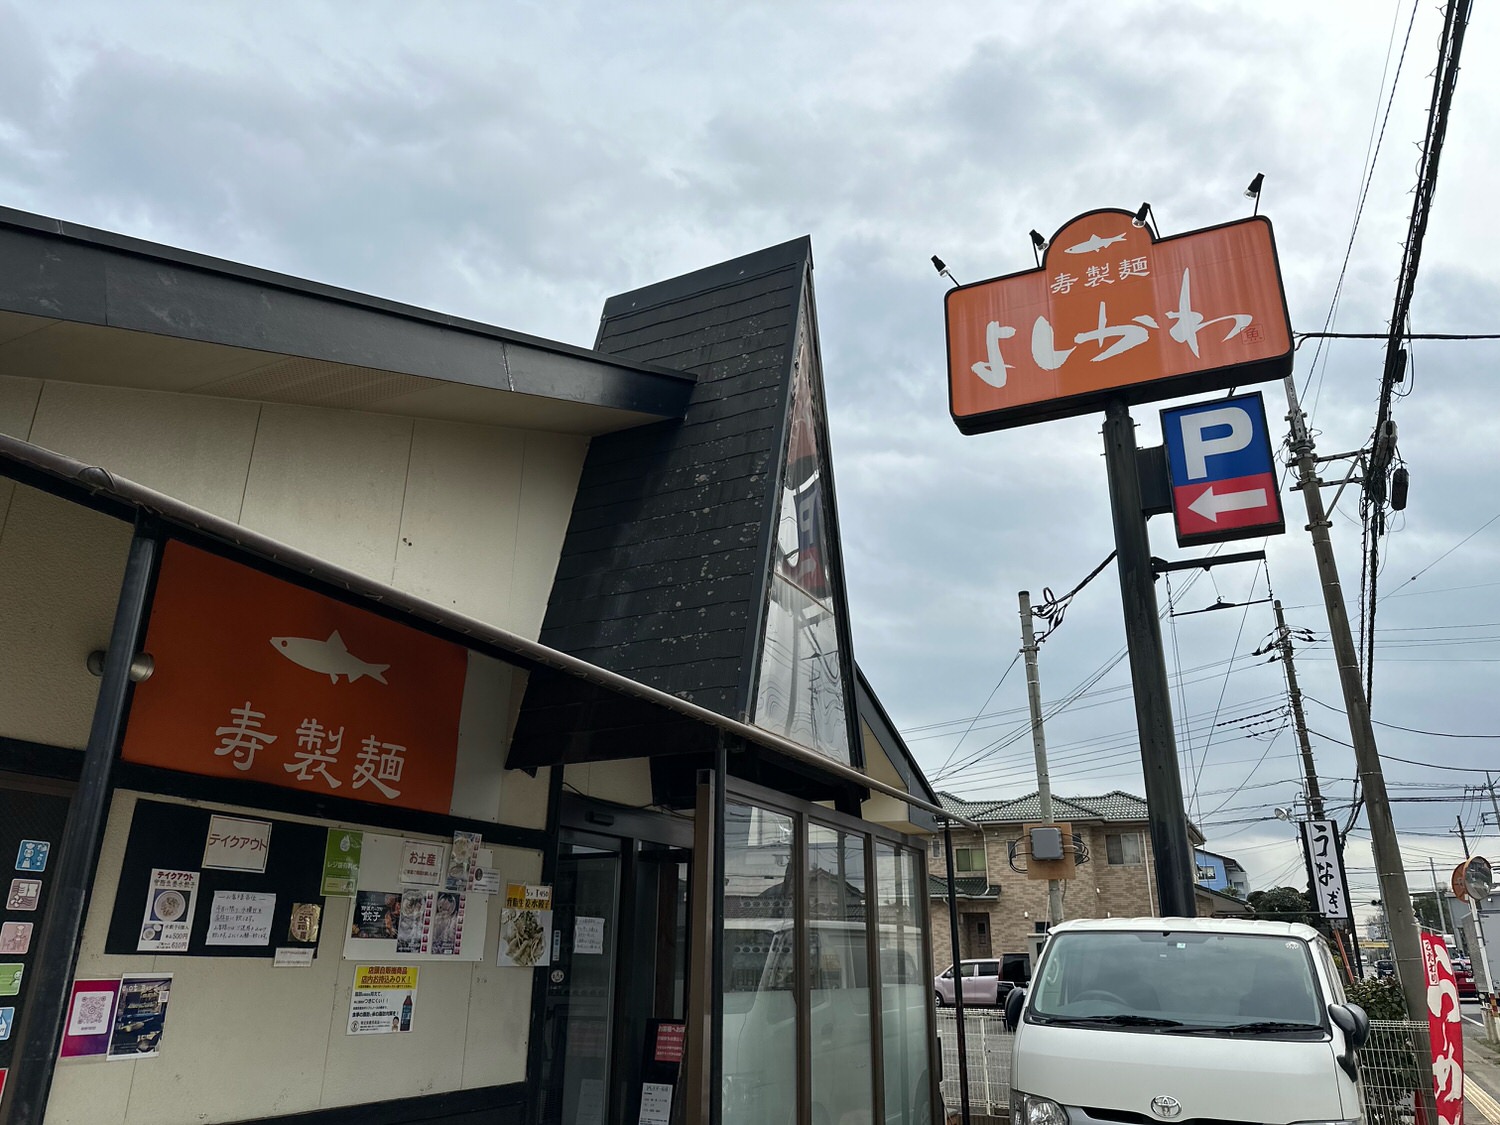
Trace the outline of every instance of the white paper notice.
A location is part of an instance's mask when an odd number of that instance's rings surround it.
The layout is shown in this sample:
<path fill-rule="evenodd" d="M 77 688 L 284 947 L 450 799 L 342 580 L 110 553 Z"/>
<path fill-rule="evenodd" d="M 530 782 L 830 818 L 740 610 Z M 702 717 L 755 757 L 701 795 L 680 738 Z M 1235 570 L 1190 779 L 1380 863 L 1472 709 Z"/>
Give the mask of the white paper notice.
<path fill-rule="evenodd" d="M 269 852 L 269 843 L 272 826 L 269 822 L 213 815 L 210 821 L 202 864 L 204 868 L 247 871 L 265 873 Z"/>
<path fill-rule="evenodd" d="M 643 1083 L 641 1105 L 638 1121 L 638 1125 L 669 1125 L 671 1104 L 673 1089 L 672 1085 L 663 1083 Z"/>
<path fill-rule="evenodd" d="M 314 960 L 315 949 L 300 947 L 278 947 L 275 951 L 273 962 L 273 967 L 312 967 Z"/>
<path fill-rule="evenodd" d="M 575 1119 L 577 1125 L 600 1125 L 603 1117 L 603 1080 L 595 1078 L 585 1078 L 579 1080 Z"/>
<path fill-rule="evenodd" d="M 199 879 L 199 872 L 161 869 L 152 869 L 142 927 L 137 949 L 142 952 L 184 952 L 188 950 Z"/>
<path fill-rule="evenodd" d="M 269 946 L 276 901 L 276 894 L 242 891 L 220 891 L 214 892 L 204 945 L 215 946 Z"/>
<path fill-rule="evenodd" d="M 577 954 L 604 954 L 604 937 L 605 919 L 601 917 L 576 917 L 575 922 L 573 952 Z"/>
<path fill-rule="evenodd" d="M 402 841 L 401 864 L 399 879 L 402 884 L 435 887 L 442 885 L 445 872 L 446 845 L 429 841 L 406 839 Z"/>

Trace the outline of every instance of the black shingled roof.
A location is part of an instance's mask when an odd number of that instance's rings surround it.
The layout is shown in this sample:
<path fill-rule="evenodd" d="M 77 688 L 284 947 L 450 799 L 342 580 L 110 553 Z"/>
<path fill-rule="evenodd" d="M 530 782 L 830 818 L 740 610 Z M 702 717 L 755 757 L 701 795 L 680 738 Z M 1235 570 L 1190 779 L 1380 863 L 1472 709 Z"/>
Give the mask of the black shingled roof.
<path fill-rule="evenodd" d="M 811 314 L 811 245 L 804 237 L 671 280 L 613 297 L 606 301 L 595 350 L 691 374 L 697 379 L 683 418 L 593 438 L 584 466 L 541 634 L 541 643 L 733 718 L 747 719 L 767 589 L 799 315 Z M 642 730 L 635 739 L 623 715 L 618 724 L 577 722 L 581 702 L 573 685 L 533 680 L 526 694 L 509 763 L 515 766 L 709 749 L 688 729 L 677 739 Z M 846 681 L 853 682 L 846 608 L 840 601 Z M 852 725 L 856 711 L 851 695 L 847 710 Z M 589 725 L 607 728 L 588 735 Z"/>

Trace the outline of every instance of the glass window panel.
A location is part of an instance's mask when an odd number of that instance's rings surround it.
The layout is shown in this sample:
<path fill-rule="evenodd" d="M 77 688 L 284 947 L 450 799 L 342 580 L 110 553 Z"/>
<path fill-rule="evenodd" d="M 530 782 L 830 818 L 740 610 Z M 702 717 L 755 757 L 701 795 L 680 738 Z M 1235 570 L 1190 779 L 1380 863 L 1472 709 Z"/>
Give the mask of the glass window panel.
<path fill-rule="evenodd" d="M 804 328 L 794 376 L 789 437 L 773 553 L 772 576 L 753 717 L 754 724 L 846 764 L 851 758 L 837 617 L 837 577 L 833 568 L 828 516 L 832 498 L 824 494 L 825 458 L 812 350 Z"/>
<path fill-rule="evenodd" d="M 830 1122 L 869 1121 L 873 1112 L 873 1073 L 864 838 L 812 824 L 808 831 L 807 880 L 808 918 L 808 962 L 810 967 L 811 1065 L 812 1120 Z"/>
<path fill-rule="evenodd" d="M 881 996 L 885 1113 L 887 1122 L 914 1123 L 931 1121 L 931 1104 L 928 1016 L 928 984 L 922 971 L 925 944 L 920 895 L 926 881 L 918 853 L 877 840 L 875 847 L 880 992 Z"/>
<path fill-rule="evenodd" d="M 723 1125 L 756 1125 L 768 1121 L 795 1120 L 797 981 L 795 959 L 795 900 L 792 820 L 787 816 L 747 804 L 731 802 L 726 805 L 724 915 L 725 981 L 724 1012 L 720 1030 L 723 1046 Z"/>

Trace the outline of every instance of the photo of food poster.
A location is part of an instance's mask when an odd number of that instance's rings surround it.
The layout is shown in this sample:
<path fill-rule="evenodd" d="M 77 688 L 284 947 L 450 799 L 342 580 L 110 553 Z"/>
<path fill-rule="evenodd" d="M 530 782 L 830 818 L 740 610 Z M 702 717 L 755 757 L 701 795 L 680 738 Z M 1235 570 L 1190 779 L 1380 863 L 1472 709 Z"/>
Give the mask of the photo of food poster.
<path fill-rule="evenodd" d="M 412 1030 L 415 997 L 417 990 L 418 968 L 413 966 L 356 965 L 347 1035 L 402 1033 Z"/>
<path fill-rule="evenodd" d="M 529 968 L 550 965 L 552 917 L 552 887 L 548 885 L 530 885 L 522 883 L 508 883 L 506 887 L 505 899 L 501 914 L 501 928 L 497 965 Z"/>
<path fill-rule="evenodd" d="M 401 917 L 403 896 L 400 892 L 362 890 L 356 893 L 351 920 L 351 937 L 376 940 L 398 940 L 398 929 Z"/>
<path fill-rule="evenodd" d="M 326 842 L 321 888 L 321 894 L 325 896 L 349 896 L 354 894 L 358 886 L 363 838 L 363 833 L 349 830 L 329 829 Z"/>
<path fill-rule="evenodd" d="M 463 928 L 467 896 L 453 892 L 420 892 L 406 891 L 402 899 L 402 913 L 397 942 L 397 952 L 438 956 L 459 956 L 462 951 Z"/>
<path fill-rule="evenodd" d="M 430 915 L 430 893 L 415 889 L 408 889 L 402 892 L 396 948 L 397 953 L 422 953 L 424 927 Z"/>
<path fill-rule="evenodd" d="M 449 891 L 466 891 L 470 889 L 473 874 L 482 840 L 481 834 L 473 832 L 455 831 L 449 854 L 445 883 L 445 889 Z"/>
<path fill-rule="evenodd" d="M 171 974 L 128 975 L 121 978 L 107 1055 L 109 1060 L 150 1058 L 159 1055 L 162 1046 L 172 978 Z"/>
<path fill-rule="evenodd" d="M 64 1058 L 102 1056 L 108 1051 L 116 1006 L 122 982 L 117 979 L 74 980 L 60 1055 Z"/>
<path fill-rule="evenodd" d="M 189 947 L 199 874 L 193 871 L 152 869 L 141 933 L 137 948 L 140 952 L 186 952 Z"/>

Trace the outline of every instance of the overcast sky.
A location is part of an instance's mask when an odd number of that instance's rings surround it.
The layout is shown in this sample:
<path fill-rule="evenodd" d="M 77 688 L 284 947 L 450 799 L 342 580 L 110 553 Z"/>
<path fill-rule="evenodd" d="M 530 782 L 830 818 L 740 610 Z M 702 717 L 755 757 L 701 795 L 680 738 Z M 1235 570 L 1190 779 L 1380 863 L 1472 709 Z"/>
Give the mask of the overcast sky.
<path fill-rule="evenodd" d="M 1030 228 L 1049 236 L 1079 212 L 1150 202 L 1164 236 L 1249 215 L 1245 184 L 1264 171 L 1262 211 L 1273 219 L 1294 331 L 1333 330 L 1382 333 L 1390 317 L 1435 68 L 1441 11 L 1409 0 L 1336 3 L 693 3 L 171 4 L 0 2 L 0 203 L 587 347 L 606 296 L 805 234 L 811 235 L 839 511 L 857 660 L 937 785 L 970 798 L 1018 795 L 1035 787 L 1020 665 L 1016 591 L 1069 590 L 1113 549 L 1097 416 L 968 438 L 947 417 L 942 281 L 928 262 L 937 253 L 963 283 L 1031 267 Z M 1461 816 L 1476 851 L 1500 851 L 1488 801 L 1462 796 L 1484 773 L 1430 768 L 1500 766 L 1495 750 L 1499 736 L 1500 602 L 1500 342 L 1418 342 L 1397 417 L 1412 499 L 1383 544 L 1374 704 L 1382 753 L 1430 765 L 1386 764 L 1414 889 L 1462 858 L 1454 821 Z M 1240 858 L 1256 887 L 1304 881 L 1292 831 L 1273 816 L 1301 792 L 1281 667 L 1253 656 L 1275 624 L 1267 603 L 1163 621 L 1189 809 L 1215 849 Z M 1411 320 L 1415 332 L 1500 332 L 1500 224 L 1493 219 L 1500 28 L 1482 7 L 1468 33 Z M 1111 566 L 1078 596 L 1041 656 L 1048 707 L 1085 692 L 1047 724 L 1056 793 L 1142 792 L 1117 579 Z M 1173 575 L 1170 598 L 1180 611 L 1281 597 L 1291 623 L 1317 634 L 1296 658 L 1325 794 L 1344 820 L 1355 770 L 1299 493 L 1286 493 L 1288 533 L 1266 544 L 1270 562 Z M 1295 367 L 1325 454 L 1361 447 L 1373 427 L 1383 344 L 1307 341 Z M 1361 525 L 1354 490 L 1342 497 L 1332 526 L 1351 616 L 1359 621 Z M 1357 827 L 1351 860 L 1356 900 L 1375 896 L 1367 832 Z M 1160 441 L 1156 406 L 1135 409 L 1142 446 Z M 1170 525 L 1152 520 L 1154 553 L 1181 559 Z M 1272 383 L 1263 388 L 1278 439 L 1286 398 Z"/>

